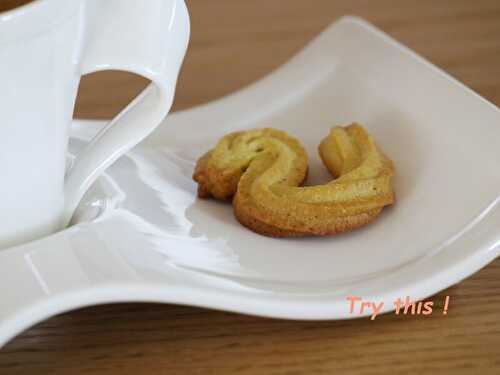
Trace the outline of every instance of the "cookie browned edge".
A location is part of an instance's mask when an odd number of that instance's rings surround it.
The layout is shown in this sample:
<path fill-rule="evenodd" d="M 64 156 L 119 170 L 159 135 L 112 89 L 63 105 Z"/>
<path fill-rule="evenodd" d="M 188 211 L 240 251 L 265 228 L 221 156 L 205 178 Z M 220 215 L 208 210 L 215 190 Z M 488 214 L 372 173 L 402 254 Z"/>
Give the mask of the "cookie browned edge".
<path fill-rule="evenodd" d="M 233 203 L 235 217 L 241 224 L 255 232 L 264 235 L 272 237 L 286 237 L 321 236 L 338 234 L 356 229 L 365 225 L 376 219 L 382 210 L 382 208 L 378 208 L 365 212 L 359 214 L 340 217 L 329 227 L 320 229 L 313 226 L 301 228 L 296 230 L 290 229 L 284 229 L 282 223 L 271 224 L 259 219 L 250 213 L 246 206 L 240 203 L 236 193 Z"/>

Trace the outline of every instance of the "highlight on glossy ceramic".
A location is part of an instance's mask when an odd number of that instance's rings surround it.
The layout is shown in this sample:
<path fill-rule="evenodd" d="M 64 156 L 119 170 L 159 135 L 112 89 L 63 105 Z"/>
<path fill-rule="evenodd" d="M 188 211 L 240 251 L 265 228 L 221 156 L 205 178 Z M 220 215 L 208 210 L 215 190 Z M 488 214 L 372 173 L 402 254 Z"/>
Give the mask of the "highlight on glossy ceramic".
<path fill-rule="evenodd" d="M 189 34 L 189 20 L 183 0 L 150 0 L 143 2 L 132 0 L 42 0 L 0 14 L 0 110 L 2 117 L 0 128 L 0 223 L 0 248 L 46 235 L 66 225 L 83 194 L 102 171 L 120 156 L 148 135 L 161 121 L 170 109 L 178 73 L 186 50 Z M 112 121 L 106 125 L 82 153 L 77 156 L 66 174 L 66 156 L 68 137 L 78 85 L 83 74 L 109 69 L 130 71 L 152 80 L 151 85 Z"/>
<path fill-rule="evenodd" d="M 500 142 L 499 109 L 362 20 L 348 16 L 335 23 L 292 60 L 266 78 L 245 89 L 212 103 L 170 115 L 152 135 L 114 164 L 93 186 L 76 212 L 74 226 L 44 239 L 0 252 L 0 284 L 13 286 L 0 291 L 0 344 L 32 324 L 61 312 L 87 305 L 124 301 L 142 301 L 186 304 L 272 317 L 300 319 L 341 319 L 361 316 L 350 314 L 347 296 L 356 295 L 368 300 L 384 302 L 383 312 L 391 310 L 397 297 L 425 298 L 463 279 L 497 257 L 500 251 L 500 212 L 498 204 Z M 259 236 L 243 227 L 234 219 L 230 204 L 196 199 L 196 186 L 191 177 L 196 159 L 226 132 L 262 126 L 281 128 L 303 141 L 311 159 L 309 183 L 319 183 L 329 178 L 316 153 L 317 142 L 331 126 L 356 121 L 363 124 L 396 164 L 396 204 L 382 214 L 378 221 L 360 230 L 332 238 L 275 239 Z M 75 123 L 70 151 L 77 153 L 90 140 L 101 123 Z"/>

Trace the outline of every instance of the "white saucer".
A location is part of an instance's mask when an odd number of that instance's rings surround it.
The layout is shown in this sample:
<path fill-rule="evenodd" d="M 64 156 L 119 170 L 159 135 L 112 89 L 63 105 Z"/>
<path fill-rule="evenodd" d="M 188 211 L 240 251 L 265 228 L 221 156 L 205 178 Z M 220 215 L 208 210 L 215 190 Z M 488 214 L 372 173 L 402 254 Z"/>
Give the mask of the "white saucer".
<path fill-rule="evenodd" d="M 500 110 L 364 21 L 349 16 L 335 23 L 289 63 L 258 83 L 223 99 L 190 110 L 172 114 L 152 136 L 110 168 L 86 196 L 77 213 L 77 225 L 44 239 L 0 252 L 0 345 L 27 327 L 57 313 L 92 304 L 129 301 L 145 301 L 193 305 L 272 317 L 303 319 L 342 319 L 362 316 L 350 313 L 347 295 L 384 303 L 383 311 L 391 310 L 396 297 L 424 298 L 462 280 L 500 255 L 500 211 L 498 204 L 500 185 Z M 236 223 L 230 204 L 196 199 L 196 187 L 191 177 L 195 160 L 222 135 L 236 129 L 269 126 L 285 129 L 304 143 L 312 160 L 310 182 L 323 181 L 327 176 L 316 155 L 316 146 L 331 126 L 357 121 L 365 125 L 398 167 L 395 185 L 398 201 L 374 223 L 362 229 L 338 237 L 294 239 L 273 239 L 257 235 Z M 102 123 L 75 121 L 71 150 L 78 150 Z"/>

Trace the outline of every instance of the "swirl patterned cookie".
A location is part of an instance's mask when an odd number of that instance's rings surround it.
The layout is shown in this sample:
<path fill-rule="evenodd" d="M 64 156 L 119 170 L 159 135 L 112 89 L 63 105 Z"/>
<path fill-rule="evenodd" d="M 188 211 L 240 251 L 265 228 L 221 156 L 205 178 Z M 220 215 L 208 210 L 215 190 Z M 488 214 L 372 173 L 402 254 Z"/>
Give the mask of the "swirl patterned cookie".
<path fill-rule="evenodd" d="M 334 127 L 319 145 L 320 157 L 334 179 L 326 184 L 314 186 L 301 186 L 306 178 L 308 166 L 308 156 L 299 141 L 280 130 L 267 128 L 231 133 L 220 139 L 215 148 L 199 159 L 193 177 L 198 184 L 198 196 L 204 198 L 211 197 L 222 200 L 233 199 L 234 214 L 241 224 L 260 234 L 277 237 L 337 234 L 360 227 L 374 220 L 385 206 L 394 203 L 394 193 L 391 183 L 394 172 L 393 164 L 378 147 L 368 133 L 358 123 L 343 127 Z"/>

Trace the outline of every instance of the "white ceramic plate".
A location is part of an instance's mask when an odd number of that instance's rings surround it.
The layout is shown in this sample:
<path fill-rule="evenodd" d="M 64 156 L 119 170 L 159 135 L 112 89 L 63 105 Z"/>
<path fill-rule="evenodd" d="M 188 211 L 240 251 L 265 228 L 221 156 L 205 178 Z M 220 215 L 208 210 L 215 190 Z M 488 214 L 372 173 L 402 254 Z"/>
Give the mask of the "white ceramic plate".
<path fill-rule="evenodd" d="M 111 167 L 87 195 L 78 212 L 76 226 L 38 241 L 0 252 L 0 344 L 32 324 L 61 312 L 92 304 L 128 301 L 148 301 L 194 305 L 272 317 L 306 319 L 341 319 L 361 316 L 349 313 L 348 295 L 355 295 L 367 300 L 386 302 L 382 311 L 390 311 L 396 297 L 424 298 L 462 280 L 497 257 L 500 251 L 500 210 L 497 204 L 500 190 L 500 110 L 452 78 L 362 20 L 350 17 L 337 21 L 290 62 L 256 84 L 223 99 L 170 116 L 154 135 Z M 316 154 L 316 146 L 332 125 L 354 122 L 363 123 L 396 164 L 397 205 L 385 210 L 378 221 L 362 229 L 338 237 L 294 239 L 272 239 L 255 234 L 236 223 L 230 204 L 195 199 L 196 186 L 190 178 L 196 158 L 229 131 L 262 126 L 282 127 L 305 143 L 312 161 L 310 183 L 323 181 L 328 177 Z M 72 150 L 77 150 L 100 124 L 75 122 Z"/>

